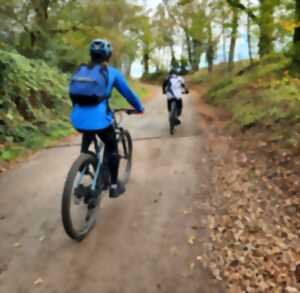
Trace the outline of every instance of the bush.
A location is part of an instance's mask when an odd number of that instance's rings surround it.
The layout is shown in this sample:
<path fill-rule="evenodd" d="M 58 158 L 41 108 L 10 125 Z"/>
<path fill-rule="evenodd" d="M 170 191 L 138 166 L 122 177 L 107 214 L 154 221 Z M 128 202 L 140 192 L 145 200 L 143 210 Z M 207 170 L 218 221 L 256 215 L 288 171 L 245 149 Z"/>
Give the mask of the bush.
<path fill-rule="evenodd" d="M 6 146 L 1 150 L 0 159 L 8 160 L 13 159 L 26 149 L 36 149 L 38 144 L 43 145 L 41 141 L 46 139 L 50 134 L 49 129 L 62 121 L 67 119 L 67 114 L 70 109 L 70 102 L 67 93 L 67 88 L 68 76 L 62 73 L 56 68 L 50 67 L 41 60 L 30 60 L 14 52 L 0 50 L 0 136 L 0 143 Z M 64 128 L 70 133 L 70 127 L 64 124 Z"/>

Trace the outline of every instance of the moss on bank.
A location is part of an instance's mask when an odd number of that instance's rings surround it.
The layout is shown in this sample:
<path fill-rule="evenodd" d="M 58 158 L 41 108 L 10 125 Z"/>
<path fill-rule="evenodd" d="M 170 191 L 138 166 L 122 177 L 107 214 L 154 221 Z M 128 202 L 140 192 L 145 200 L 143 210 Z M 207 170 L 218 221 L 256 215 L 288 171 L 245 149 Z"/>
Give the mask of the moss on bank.
<path fill-rule="evenodd" d="M 192 81 L 197 83 L 210 80 L 210 86 L 205 98 L 208 103 L 221 107 L 232 114 L 231 124 L 239 125 L 242 130 L 257 126 L 267 129 L 275 136 L 292 143 L 294 147 L 300 143 L 300 97 L 299 93 L 300 87 L 300 79 L 293 77 L 289 72 L 290 59 L 283 55 L 275 54 L 265 58 L 251 66 L 247 68 L 243 63 L 239 63 L 237 72 L 230 74 L 227 72 L 225 67 L 217 68 L 215 73 L 209 77 L 202 72 L 198 72 L 191 77 Z"/>
<path fill-rule="evenodd" d="M 0 151 L 0 160 L 12 160 L 30 150 L 35 150 L 47 145 L 52 141 L 73 132 L 68 123 L 67 114 L 70 108 L 70 103 L 66 93 L 67 76 L 55 68 L 50 67 L 42 61 L 38 60 L 30 60 L 16 53 L 0 50 L 0 142 L 1 146 Z"/>
<path fill-rule="evenodd" d="M 299 94 L 300 86 L 300 79 L 295 78 L 290 75 L 288 69 L 290 60 L 282 55 L 271 55 L 248 69 L 243 70 L 238 74 L 232 74 L 226 73 L 225 69 L 217 73 L 219 78 L 214 78 L 208 91 L 206 97 L 206 101 L 210 103 L 224 108 L 231 113 L 234 121 L 239 123 L 242 128 L 257 125 L 268 126 L 279 123 L 287 123 L 296 124 L 300 122 L 300 98 Z"/>

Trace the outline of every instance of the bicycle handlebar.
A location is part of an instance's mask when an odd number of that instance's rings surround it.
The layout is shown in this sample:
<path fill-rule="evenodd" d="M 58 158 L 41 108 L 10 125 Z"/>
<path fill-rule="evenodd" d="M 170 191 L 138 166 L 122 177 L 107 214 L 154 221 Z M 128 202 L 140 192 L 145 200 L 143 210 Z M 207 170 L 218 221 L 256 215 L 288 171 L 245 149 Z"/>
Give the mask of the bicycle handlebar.
<path fill-rule="evenodd" d="M 139 112 L 138 111 L 134 109 L 120 108 L 118 109 L 113 109 L 113 113 L 124 112 L 128 115 L 137 114 L 141 113 Z"/>

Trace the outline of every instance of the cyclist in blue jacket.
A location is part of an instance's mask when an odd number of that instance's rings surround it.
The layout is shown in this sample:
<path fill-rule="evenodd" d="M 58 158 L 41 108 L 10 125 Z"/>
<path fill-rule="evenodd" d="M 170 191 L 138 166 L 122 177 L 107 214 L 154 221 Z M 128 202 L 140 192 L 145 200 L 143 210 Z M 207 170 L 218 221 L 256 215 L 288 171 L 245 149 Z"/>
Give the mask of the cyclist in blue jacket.
<path fill-rule="evenodd" d="M 105 148 L 108 156 L 108 163 L 111 175 L 110 198 L 116 198 L 126 191 L 123 184 L 117 180 L 118 176 L 119 161 L 117 147 L 116 135 L 114 130 L 112 113 L 109 107 L 108 99 L 107 99 L 96 105 L 85 105 L 73 104 L 73 107 L 71 115 L 71 121 L 74 128 L 83 133 L 81 152 L 86 153 L 91 143 L 95 132 L 105 144 Z M 112 56 L 112 46 L 107 40 L 99 39 L 91 41 L 90 50 L 91 63 L 102 67 L 106 73 L 107 83 L 106 82 L 105 96 L 110 97 L 113 88 L 116 88 L 119 92 L 138 112 L 142 113 L 144 112 L 144 108 L 140 101 L 139 97 L 130 89 L 126 80 L 120 72 L 115 68 L 107 64 Z"/>

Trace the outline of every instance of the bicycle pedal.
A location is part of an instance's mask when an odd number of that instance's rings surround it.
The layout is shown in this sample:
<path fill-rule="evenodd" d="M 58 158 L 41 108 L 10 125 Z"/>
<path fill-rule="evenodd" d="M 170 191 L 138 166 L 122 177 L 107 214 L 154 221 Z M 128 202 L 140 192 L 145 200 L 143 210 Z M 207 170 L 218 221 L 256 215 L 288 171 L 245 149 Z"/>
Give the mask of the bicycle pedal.
<path fill-rule="evenodd" d="M 87 201 L 88 207 L 88 209 L 94 209 L 97 205 L 99 200 L 99 196 L 100 190 L 98 189 L 94 190 L 90 190 L 90 195 Z"/>
<path fill-rule="evenodd" d="M 83 197 L 85 199 L 89 191 L 89 187 L 83 186 L 85 185 L 80 184 L 76 189 L 75 187 L 74 194 L 74 203 L 77 205 L 79 205 Z"/>

